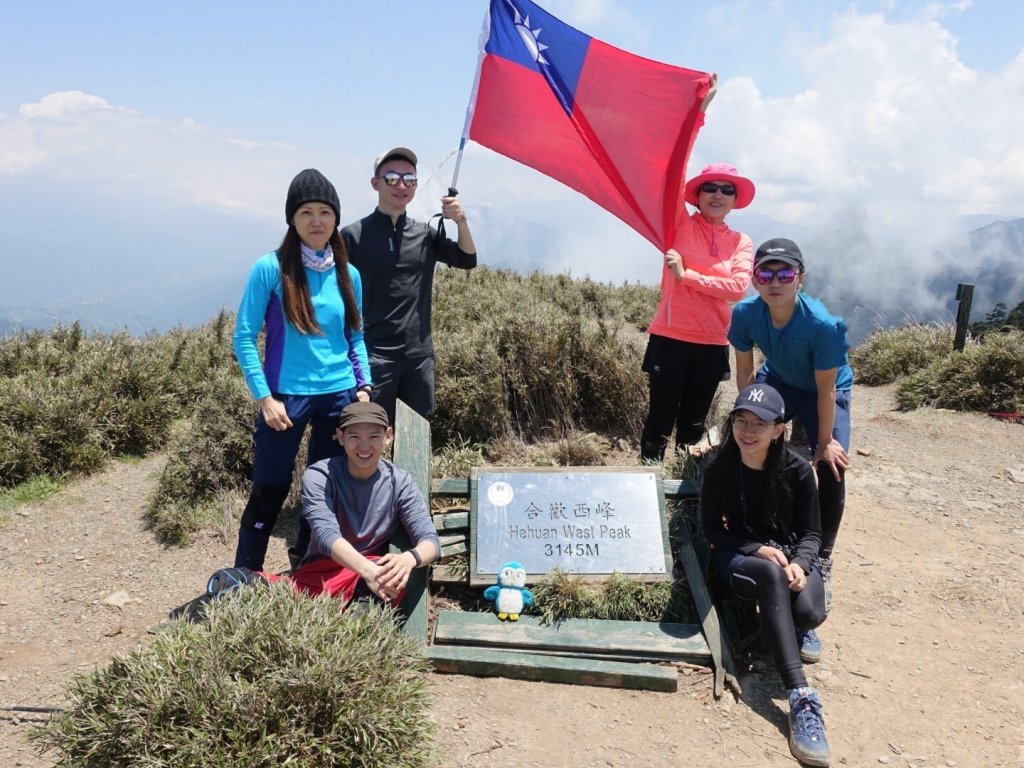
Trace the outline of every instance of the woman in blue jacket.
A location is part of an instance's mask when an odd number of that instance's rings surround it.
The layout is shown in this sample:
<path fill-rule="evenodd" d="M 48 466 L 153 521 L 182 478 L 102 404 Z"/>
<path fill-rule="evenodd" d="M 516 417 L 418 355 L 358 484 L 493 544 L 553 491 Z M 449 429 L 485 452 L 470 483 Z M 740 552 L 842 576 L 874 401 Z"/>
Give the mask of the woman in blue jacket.
<path fill-rule="evenodd" d="M 234 336 L 234 350 L 248 386 L 259 407 L 254 435 L 255 452 L 252 490 L 241 520 L 234 566 L 262 570 L 270 535 L 290 488 L 296 458 L 307 423 L 312 425 L 306 465 L 342 453 L 333 436 L 341 410 L 356 399 L 368 400 L 372 386 L 361 321 L 362 287 L 358 271 L 349 264 L 347 252 L 339 234 L 340 204 L 335 188 L 317 169 L 305 169 L 291 181 L 284 207 L 288 226 L 280 247 L 258 259 L 251 271 L 240 303 Z M 291 556 L 301 558 L 308 543 L 309 529 L 300 521 L 299 536 Z M 265 353 L 261 361 L 257 341 L 262 328 L 266 330 Z"/>
<path fill-rule="evenodd" d="M 804 257 L 796 242 L 783 238 L 773 238 L 760 245 L 754 256 L 754 285 L 758 293 L 734 305 L 728 339 L 736 351 L 737 389 L 755 382 L 764 382 L 780 392 L 787 406 L 787 418 L 798 416 L 807 433 L 817 475 L 822 534 L 819 564 L 825 579 L 827 608 L 831 602 L 832 555 L 845 508 L 845 473 L 850 466 L 851 394 L 854 376 L 849 364 L 845 322 L 829 313 L 823 304 L 801 292 L 805 278 Z M 822 642 L 812 630 L 804 635 L 805 654 L 820 655 Z M 753 347 L 757 346 L 766 358 L 759 369 L 755 371 Z"/>

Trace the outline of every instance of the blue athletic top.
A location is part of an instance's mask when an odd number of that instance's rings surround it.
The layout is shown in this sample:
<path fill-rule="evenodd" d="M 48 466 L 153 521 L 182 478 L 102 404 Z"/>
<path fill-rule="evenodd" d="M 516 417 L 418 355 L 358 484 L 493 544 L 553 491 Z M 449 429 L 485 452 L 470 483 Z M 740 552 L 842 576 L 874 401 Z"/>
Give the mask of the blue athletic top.
<path fill-rule="evenodd" d="M 345 308 L 334 269 L 321 272 L 305 268 L 314 315 L 323 333 L 303 334 L 287 318 L 284 311 L 278 255 L 276 251 L 263 255 L 252 267 L 239 307 L 233 340 L 235 354 L 254 399 L 260 399 L 272 393 L 294 395 L 314 395 L 334 393 L 372 383 L 362 329 L 345 329 Z M 362 287 L 359 272 L 349 263 L 348 268 L 357 305 L 362 313 Z M 266 326 L 265 360 L 261 364 L 257 343 L 259 331 Z"/>
<path fill-rule="evenodd" d="M 767 304 L 756 294 L 734 305 L 728 338 L 733 347 L 742 352 L 750 351 L 756 344 L 765 356 L 762 370 L 796 388 L 812 393 L 817 393 L 814 372 L 838 368 L 835 387 L 838 392 L 852 389 L 853 373 L 849 365 L 845 322 L 840 318 L 832 316 L 821 302 L 798 292 L 794 315 L 783 328 L 774 328 Z"/>

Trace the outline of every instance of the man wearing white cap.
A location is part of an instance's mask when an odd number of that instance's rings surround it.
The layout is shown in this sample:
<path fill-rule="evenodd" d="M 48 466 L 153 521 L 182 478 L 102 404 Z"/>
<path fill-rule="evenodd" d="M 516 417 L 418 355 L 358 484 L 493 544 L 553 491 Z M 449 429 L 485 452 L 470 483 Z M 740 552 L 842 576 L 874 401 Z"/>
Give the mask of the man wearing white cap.
<path fill-rule="evenodd" d="M 443 196 L 441 216 L 456 223 L 458 236 L 455 241 L 408 217 L 405 211 L 415 196 L 418 181 L 416 173 L 417 158 L 413 150 L 396 146 L 376 157 L 371 185 L 378 195 L 378 205 L 373 213 L 343 228 L 342 234 L 351 262 L 359 271 L 363 284 L 364 333 L 374 384 L 373 399 L 384 407 L 393 422 L 396 399 L 401 399 L 424 417 L 434 412 L 434 352 L 431 333 L 433 271 L 438 262 L 460 269 L 473 269 L 477 263 L 476 249 L 465 213 L 457 196 Z"/>

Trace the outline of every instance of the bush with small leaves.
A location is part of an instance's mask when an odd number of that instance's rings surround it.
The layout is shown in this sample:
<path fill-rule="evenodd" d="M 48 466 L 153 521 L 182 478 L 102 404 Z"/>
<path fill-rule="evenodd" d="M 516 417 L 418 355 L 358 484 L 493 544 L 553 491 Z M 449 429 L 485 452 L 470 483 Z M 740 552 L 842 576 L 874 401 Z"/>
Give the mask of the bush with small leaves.
<path fill-rule="evenodd" d="M 673 585 L 669 582 L 648 583 L 616 573 L 602 583 L 588 583 L 580 574 L 571 574 L 555 568 L 532 589 L 543 620 L 547 623 L 553 623 L 568 618 L 582 618 L 633 621 L 655 621 L 670 620 L 674 618 L 669 611 L 673 593 Z"/>
<path fill-rule="evenodd" d="M 167 460 L 146 513 L 148 523 L 162 543 L 181 545 L 189 542 L 192 533 L 218 521 L 213 502 L 224 492 L 238 491 L 248 488 L 252 471 L 252 432 L 255 415 L 255 406 L 242 378 L 232 372 L 222 371 L 207 382 L 208 394 L 198 402 L 187 426 L 172 439 Z"/>
<path fill-rule="evenodd" d="M 0 443 L 0 486 L 11 487 L 41 473 L 55 477 L 89 473 L 98 470 L 111 456 L 123 455 L 142 456 L 164 445 L 173 420 L 190 411 L 197 398 L 209 391 L 211 379 L 219 371 L 230 371 L 239 376 L 225 331 L 230 317 L 223 313 L 202 329 L 179 329 L 168 334 L 133 337 L 126 333 L 86 334 L 79 325 L 15 334 L 0 340 L 0 435 L 12 434 L 12 440 Z"/>
<path fill-rule="evenodd" d="M 1024 331 L 1012 330 L 1004 333 L 994 332 L 987 333 L 982 342 L 966 346 L 962 352 L 953 352 L 935 360 L 925 368 L 911 375 L 898 386 L 896 397 L 898 407 L 904 410 L 926 406 L 965 411 L 1024 413 Z"/>
<path fill-rule="evenodd" d="M 479 268 L 469 273 L 439 272 L 434 307 L 437 362 L 437 408 L 432 424 L 435 447 L 461 442 L 484 443 L 511 436 L 526 440 L 559 438 L 574 430 L 592 430 L 632 436 L 639 431 L 647 394 L 639 336 L 622 313 L 642 314 L 636 307 L 638 295 L 648 297 L 652 313 L 657 300 L 656 290 L 625 286 L 621 288 L 537 273 L 524 277 L 508 271 Z"/>
<path fill-rule="evenodd" d="M 900 327 L 876 330 L 850 352 L 850 359 L 858 383 L 873 385 L 890 383 L 926 367 L 934 360 L 949 355 L 953 349 L 954 328 L 950 325 L 930 324 L 911 324 Z"/>
<path fill-rule="evenodd" d="M 417 641 L 401 632 L 390 612 L 343 612 L 340 602 L 327 597 L 298 598 L 287 584 L 242 590 L 209 606 L 203 624 L 178 623 L 158 635 L 151 645 L 114 660 L 106 668 L 75 678 L 69 686 L 67 708 L 31 734 L 39 750 L 57 758 L 59 764 L 91 768 L 144 765 L 153 768 L 254 768 L 266 766 L 373 768 L 419 768 L 430 764 L 434 726 L 427 711 L 426 664 Z"/>

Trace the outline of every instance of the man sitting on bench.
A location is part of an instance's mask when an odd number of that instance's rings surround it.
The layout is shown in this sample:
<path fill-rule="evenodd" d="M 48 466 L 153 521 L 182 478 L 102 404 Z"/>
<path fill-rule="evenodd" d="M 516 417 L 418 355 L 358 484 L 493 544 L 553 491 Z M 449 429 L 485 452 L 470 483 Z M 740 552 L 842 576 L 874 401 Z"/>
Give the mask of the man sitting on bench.
<path fill-rule="evenodd" d="M 440 542 L 424 499 L 410 473 L 381 457 L 394 435 L 385 410 L 374 402 L 353 402 L 342 410 L 336 436 L 345 451 L 342 456 L 317 461 L 306 470 L 302 483 L 302 514 L 313 532 L 306 555 L 291 577 L 299 589 L 311 594 L 328 593 L 348 601 L 359 595 L 395 604 L 400 603 L 412 569 L 429 565 L 440 557 Z M 389 542 L 401 524 L 415 546 L 399 553 L 388 552 Z"/>
<path fill-rule="evenodd" d="M 343 445 L 343 455 L 316 462 L 305 471 L 302 484 L 302 514 L 313 532 L 306 554 L 290 577 L 239 568 L 221 568 L 209 578 L 204 602 L 244 586 L 290 579 L 299 591 L 314 595 L 326 592 L 347 602 L 354 599 L 400 604 L 412 569 L 428 565 L 441 557 L 440 542 L 426 503 L 411 474 L 381 457 L 394 435 L 385 410 L 375 403 L 357 401 L 343 408 L 335 438 Z M 416 546 L 400 553 L 388 552 L 389 544 L 401 525 Z"/>

